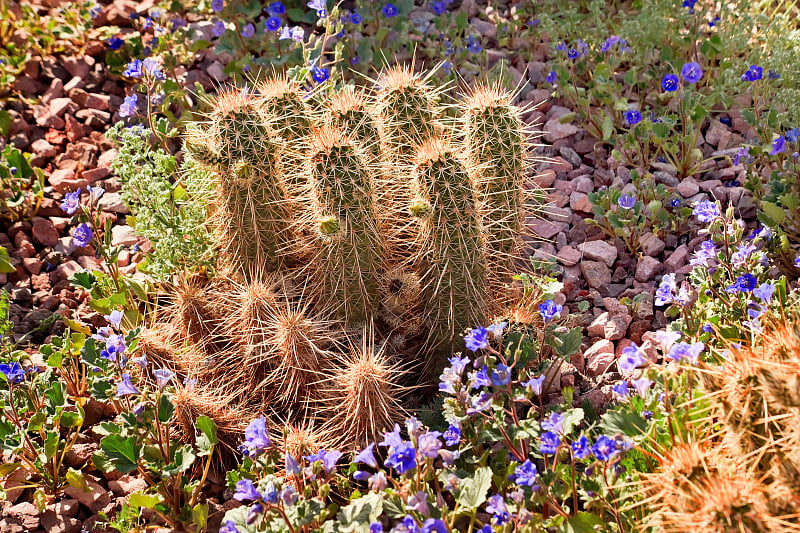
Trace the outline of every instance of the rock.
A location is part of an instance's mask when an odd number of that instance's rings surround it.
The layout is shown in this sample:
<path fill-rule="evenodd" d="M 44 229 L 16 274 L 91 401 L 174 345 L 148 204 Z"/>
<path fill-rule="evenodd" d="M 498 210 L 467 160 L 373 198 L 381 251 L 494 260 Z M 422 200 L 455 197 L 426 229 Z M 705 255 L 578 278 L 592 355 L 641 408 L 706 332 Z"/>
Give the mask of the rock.
<path fill-rule="evenodd" d="M 643 283 L 651 280 L 654 276 L 660 272 L 663 267 L 663 263 L 655 258 L 648 256 L 644 256 L 638 263 L 635 274 L 635 280 Z"/>
<path fill-rule="evenodd" d="M 603 339 L 596 342 L 583 353 L 586 360 L 586 374 L 590 377 L 595 377 L 599 376 L 605 372 L 610 371 L 615 361 L 614 343 L 607 339 Z"/>
<path fill-rule="evenodd" d="M 686 177 L 675 187 L 675 191 L 679 194 L 684 198 L 689 198 L 697 194 L 700 190 L 700 186 L 692 177 Z"/>
<path fill-rule="evenodd" d="M 224 72 L 224 66 L 219 60 L 215 60 L 206 70 L 207 74 L 214 80 L 218 82 L 224 81 L 228 77 Z"/>
<path fill-rule="evenodd" d="M 110 95 L 89 93 L 86 98 L 85 106 L 91 109 L 105 111 L 109 110 Z"/>
<path fill-rule="evenodd" d="M 94 481 L 90 480 L 85 480 L 90 490 L 86 492 L 79 488 L 72 486 L 68 486 L 65 490 L 65 494 L 71 498 L 75 499 L 95 513 L 101 510 L 111 502 L 111 498 L 109 494 L 104 488 Z"/>
<path fill-rule="evenodd" d="M 80 533 L 82 529 L 82 523 L 78 520 L 74 518 L 59 515 L 51 511 L 47 511 L 41 515 L 41 522 L 44 529 L 49 533 Z"/>
<path fill-rule="evenodd" d="M 627 314 L 620 314 L 612 316 L 605 324 L 603 335 L 605 339 L 612 340 L 618 340 L 623 338 L 627 331 L 628 327 L 632 320 L 631 316 Z"/>
<path fill-rule="evenodd" d="M 57 169 L 52 172 L 48 179 L 49 184 L 58 192 L 62 194 L 77 190 L 79 187 L 84 189 L 89 186 L 87 181 L 83 179 L 75 179 L 75 171 L 68 169 Z"/>
<path fill-rule="evenodd" d="M 553 142 L 570 136 L 576 134 L 579 130 L 577 127 L 569 123 L 562 123 L 556 118 L 552 118 L 545 123 L 544 130 L 544 140 L 551 143 Z"/>
<path fill-rule="evenodd" d="M 69 450 L 65 456 L 65 464 L 70 467 L 75 468 L 80 468 L 87 464 L 93 454 L 99 451 L 99 445 L 96 443 L 91 442 L 87 443 L 80 443 L 76 444 Z"/>
<path fill-rule="evenodd" d="M 34 155 L 39 157 L 46 158 L 54 157 L 57 153 L 57 149 L 45 139 L 38 139 L 31 144 L 31 148 Z"/>
<path fill-rule="evenodd" d="M 4 515 L 17 520 L 28 532 L 38 528 L 40 520 L 39 519 L 39 514 L 36 506 L 29 502 L 21 502 L 6 509 Z"/>
<path fill-rule="evenodd" d="M 108 482 L 109 489 L 113 492 L 115 496 L 122 497 L 127 496 L 132 493 L 139 490 L 143 490 L 147 488 L 147 482 L 141 478 L 127 475 L 123 475 L 119 479 Z"/>
<path fill-rule="evenodd" d="M 35 241 L 44 246 L 55 246 L 59 240 L 59 233 L 52 222 L 46 218 L 36 217 L 33 220 L 32 234 L 34 241 Z"/>
<path fill-rule="evenodd" d="M 122 199 L 119 193 L 113 193 L 107 192 L 100 198 L 99 205 L 103 211 L 121 214 L 125 214 L 129 213 L 129 209 Z"/>
<path fill-rule="evenodd" d="M 131 226 L 123 225 L 112 226 L 112 246 L 132 246 L 138 242 L 138 238 Z"/>
<path fill-rule="evenodd" d="M 551 239 L 560 232 L 567 230 L 568 224 L 564 223 L 557 223 L 533 217 L 528 217 L 526 224 L 531 231 L 542 239 Z"/>
<path fill-rule="evenodd" d="M 540 187 L 545 188 L 551 188 L 556 178 L 556 174 L 554 170 L 550 169 L 545 169 L 540 173 L 533 177 L 534 183 Z"/>
<path fill-rule="evenodd" d="M 528 78 L 531 84 L 535 85 L 544 82 L 546 77 L 544 71 L 547 67 L 546 63 L 538 61 L 530 61 L 527 65 Z"/>
<path fill-rule="evenodd" d="M 587 194 L 577 191 L 570 194 L 570 208 L 575 211 L 579 211 L 585 213 L 592 213 L 592 204 L 589 200 Z"/>
<path fill-rule="evenodd" d="M 588 401 L 594 409 L 600 411 L 611 401 L 612 397 L 610 386 L 605 386 L 599 389 L 592 389 L 582 396 L 581 401 Z"/>
<path fill-rule="evenodd" d="M 589 259 L 597 261 L 603 261 L 608 267 L 612 266 L 617 258 L 618 254 L 617 248 L 604 240 L 596 240 L 582 243 L 578 245 L 578 250 L 582 252 L 583 255 Z"/>
<path fill-rule="evenodd" d="M 556 257 L 558 262 L 566 266 L 574 266 L 580 261 L 582 256 L 580 252 L 576 249 L 570 246 L 564 246 L 558 253 Z"/>
<path fill-rule="evenodd" d="M 581 271 L 588 284 L 591 288 L 598 289 L 602 287 L 607 287 L 611 282 L 611 271 L 605 263 L 601 262 L 583 260 L 580 265 Z"/>
<path fill-rule="evenodd" d="M 50 101 L 48 108 L 50 113 L 53 115 L 60 117 L 69 111 L 73 113 L 77 111 L 77 107 L 75 103 L 69 98 L 55 98 Z"/>
<path fill-rule="evenodd" d="M 62 281 L 66 280 L 73 276 L 75 273 L 83 271 L 83 269 L 76 261 L 68 261 L 60 265 L 53 271 L 49 275 L 51 284 L 55 285 Z"/>
<path fill-rule="evenodd" d="M 111 175 L 111 170 L 106 167 L 98 167 L 93 169 L 88 170 L 84 170 L 81 175 L 89 184 L 91 184 L 99 180 L 105 179 Z"/>
<path fill-rule="evenodd" d="M 639 242 L 641 251 L 647 256 L 655 257 L 665 250 L 665 242 L 652 233 L 646 233 L 640 237 Z"/>
<path fill-rule="evenodd" d="M 664 262 L 665 266 L 669 272 L 675 272 L 685 265 L 689 254 L 688 247 L 684 244 L 682 244 L 672 252 Z"/>
<path fill-rule="evenodd" d="M 15 487 L 21 487 L 27 484 L 27 480 L 30 479 L 30 471 L 23 467 L 22 467 L 15 470 L 3 480 L 2 485 L 3 490 L 6 491 L 6 497 L 7 501 L 13 504 L 22 494 L 25 489 Z"/>
<path fill-rule="evenodd" d="M 595 318 L 592 322 L 587 328 L 588 335 L 591 337 L 603 337 L 605 326 L 609 320 L 611 315 L 609 312 L 603 312 Z"/>
<path fill-rule="evenodd" d="M 488 39 L 493 40 L 497 37 L 497 28 L 495 24 L 475 18 L 470 21 L 471 26 L 476 30 L 484 37 Z"/>
<path fill-rule="evenodd" d="M 582 160 L 580 156 L 573 148 L 565 146 L 559 147 L 559 153 L 566 161 L 570 163 L 573 168 L 579 168 L 582 162 Z M 588 191 L 581 191 L 584 192 L 590 192 Z"/>

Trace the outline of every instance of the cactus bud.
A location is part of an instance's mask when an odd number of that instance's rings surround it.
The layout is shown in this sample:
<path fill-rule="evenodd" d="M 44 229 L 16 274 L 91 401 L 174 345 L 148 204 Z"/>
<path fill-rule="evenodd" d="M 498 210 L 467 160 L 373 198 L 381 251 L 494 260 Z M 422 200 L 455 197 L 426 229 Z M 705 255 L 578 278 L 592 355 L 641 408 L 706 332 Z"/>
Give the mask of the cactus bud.
<path fill-rule="evenodd" d="M 333 216 L 327 216 L 320 219 L 319 224 L 319 230 L 323 235 L 328 236 L 333 236 L 339 233 L 341 226 L 337 217 Z"/>
<path fill-rule="evenodd" d="M 417 218 L 424 218 L 428 217 L 431 213 L 432 208 L 430 203 L 426 200 L 422 199 L 417 199 L 412 203 L 410 207 L 410 211 L 413 216 Z"/>

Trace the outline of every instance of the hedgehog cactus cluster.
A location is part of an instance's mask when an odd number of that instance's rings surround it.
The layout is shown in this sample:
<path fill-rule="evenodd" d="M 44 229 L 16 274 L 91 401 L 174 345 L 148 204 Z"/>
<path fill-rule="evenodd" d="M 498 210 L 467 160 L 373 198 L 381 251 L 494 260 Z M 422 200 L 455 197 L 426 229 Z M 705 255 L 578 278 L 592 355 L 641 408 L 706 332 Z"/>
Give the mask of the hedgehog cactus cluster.
<path fill-rule="evenodd" d="M 646 477 L 644 487 L 647 500 L 655 510 L 647 519 L 660 531 L 726 532 L 730 531 L 767 532 L 800 530 L 800 518 L 796 511 L 800 508 L 800 324 L 765 334 L 762 345 L 733 352 L 722 367 L 710 367 L 701 370 L 702 399 L 709 409 L 707 417 L 699 421 L 707 426 L 708 438 L 675 447 L 662 459 L 660 471 Z"/>
<path fill-rule="evenodd" d="M 448 93 L 432 86 L 427 78 L 401 66 L 380 74 L 374 88 L 346 88 L 330 93 L 306 94 L 302 86 L 282 77 L 268 80 L 251 90 L 228 89 L 216 96 L 206 122 L 194 125 L 185 142 L 187 154 L 213 172 L 217 197 L 209 221 L 217 231 L 221 275 L 213 280 L 183 279 L 140 343 L 145 353 L 187 378 L 196 392 L 180 395 L 179 420 L 191 420 L 204 406 L 221 421 L 242 424 L 259 414 L 302 427 L 318 446 L 362 446 L 402 415 L 403 394 L 436 376 L 448 355 L 463 348 L 463 331 L 499 318 L 510 298 L 514 260 L 521 257 L 520 236 L 524 229 L 530 135 L 525 130 L 512 94 L 494 86 L 481 85 L 457 101 L 447 101 Z"/>

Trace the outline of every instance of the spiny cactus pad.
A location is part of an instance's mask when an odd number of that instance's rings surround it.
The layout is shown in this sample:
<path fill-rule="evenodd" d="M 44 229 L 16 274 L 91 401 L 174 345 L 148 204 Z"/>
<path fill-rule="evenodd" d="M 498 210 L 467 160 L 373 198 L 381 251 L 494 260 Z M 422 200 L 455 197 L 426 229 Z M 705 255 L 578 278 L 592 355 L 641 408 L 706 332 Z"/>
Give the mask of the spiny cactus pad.
<path fill-rule="evenodd" d="M 528 139 L 511 96 L 495 88 L 480 87 L 464 102 L 446 103 L 449 94 L 409 68 L 396 66 L 379 75 L 374 90 L 348 87 L 327 93 L 306 94 L 300 86 L 285 78 L 270 79 L 251 90 L 224 90 L 213 102 L 206 123 L 193 125 L 186 140 L 186 152 L 216 175 L 217 204 L 210 222 L 218 228 L 221 277 L 205 282 L 179 280 L 142 347 L 183 378 L 195 379 L 202 398 L 224 389 L 224 400 L 194 402 L 187 395 L 182 411 L 225 419 L 226 410 L 269 416 L 272 420 L 298 428 L 307 451 L 317 445 L 360 446 L 394 423 L 407 403 L 409 389 L 424 383 L 452 352 L 463 349 L 463 332 L 497 317 L 519 288 L 510 289 L 513 261 L 490 261 L 491 254 L 510 259 L 520 255 L 519 239 L 525 218 Z M 462 117 L 446 117 L 445 106 Z"/>

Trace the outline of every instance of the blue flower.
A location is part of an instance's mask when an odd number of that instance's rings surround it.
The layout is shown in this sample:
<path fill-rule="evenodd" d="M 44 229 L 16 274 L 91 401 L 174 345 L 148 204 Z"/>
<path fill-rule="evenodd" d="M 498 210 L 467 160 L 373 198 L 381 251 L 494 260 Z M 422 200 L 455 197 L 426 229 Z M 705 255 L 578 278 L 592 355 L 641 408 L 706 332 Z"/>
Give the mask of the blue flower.
<path fill-rule="evenodd" d="M 682 7 L 684 7 L 688 8 L 689 13 L 692 14 L 695 12 L 694 7 L 698 0 L 683 0 L 682 5 Z"/>
<path fill-rule="evenodd" d="M 428 518 L 423 524 L 422 533 L 450 533 L 445 523 L 440 519 Z"/>
<path fill-rule="evenodd" d="M 135 115 L 137 111 L 138 96 L 135 93 L 125 97 L 122 103 L 119 108 L 119 117 L 124 118 L 129 117 Z"/>
<path fill-rule="evenodd" d="M 64 199 L 60 205 L 61 209 L 67 213 L 68 215 L 72 215 L 76 212 L 80 205 L 80 201 L 81 189 L 79 188 L 78 190 L 70 193 L 65 193 Z"/>
<path fill-rule="evenodd" d="M 617 445 L 615 440 L 602 434 L 592 447 L 592 453 L 600 460 L 606 462 L 610 461 L 617 453 Z"/>
<path fill-rule="evenodd" d="M 280 28 L 282 24 L 282 20 L 278 17 L 274 16 L 270 16 L 265 22 L 265 26 L 266 30 L 271 32 L 276 31 Z"/>
<path fill-rule="evenodd" d="M 245 439 L 241 447 L 246 455 L 252 457 L 265 450 L 271 446 L 271 441 L 269 436 L 264 415 L 251 421 L 245 431 Z"/>
<path fill-rule="evenodd" d="M 720 216 L 720 210 L 718 205 L 714 202 L 703 200 L 694 207 L 692 214 L 697 217 L 700 222 L 707 223 L 712 222 L 714 218 Z"/>
<path fill-rule="evenodd" d="M 672 74 L 668 74 L 663 77 L 662 82 L 662 88 L 667 92 L 673 92 L 677 90 L 679 86 L 679 79 L 676 75 Z"/>
<path fill-rule="evenodd" d="M 85 223 L 81 223 L 76 229 L 73 234 L 72 239 L 72 244 L 77 247 L 86 247 L 91 241 L 93 237 L 93 233 L 91 227 Z"/>
<path fill-rule="evenodd" d="M 161 63 L 157 59 L 153 58 L 146 58 L 142 64 L 145 72 L 153 77 L 154 79 L 163 81 L 165 79 L 165 75 L 161 69 Z"/>
<path fill-rule="evenodd" d="M 545 322 L 547 322 L 560 315 L 564 306 L 555 303 L 553 299 L 548 299 L 543 303 L 538 305 L 539 311 Z"/>
<path fill-rule="evenodd" d="M 753 274 L 747 273 L 746 274 L 739 276 L 733 284 L 726 288 L 726 291 L 730 293 L 743 292 L 748 292 L 753 290 L 756 286 L 757 280 Z"/>
<path fill-rule="evenodd" d="M 470 375 L 471 388 L 476 389 L 489 386 L 492 384 L 489 378 L 488 371 L 488 367 L 484 364 L 481 369 L 475 372 Z"/>
<path fill-rule="evenodd" d="M 787 131 L 785 134 L 786 139 L 790 142 L 794 143 L 798 142 L 798 139 L 800 139 L 800 129 L 796 128 Z"/>
<path fill-rule="evenodd" d="M 443 434 L 446 446 L 454 446 L 460 443 L 461 437 L 461 430 L 457 425 L 451 424 L 448 428 Z"/>
<path fill-rule="evenodd" d="M 375 443 L 368 444 L 369 445 L 356 455 L 352 462 L 355 463 L 362 463 L 377 469 L 378 465 L 374 455 L 373 450 L 375 446 Z"/>
<path fill-rule="evenodd" d="M 703 77 L 703 72 L 699 64 L 695 62 L 691 62 L 683 65 L 681 69 L 681 75 L 685 81 L 691 84 L 697 83 Z"/>
<path fill-rule="evenodd" d="M 285 458 L 285 470 L 287 475 L 291 475 L 295 476 L 299 474 L 301 470 L 299 463 L 290 453 L 286 453 Z"/>
<path fill-rule="evenodd" d="M 482 47 L 478 39 L 471 34 L 467 39 L 467 50 L 472 53 L 478 53 L 482 51 Z"/>
<path fill-rule="evenodd" d="M 546 418 L 541 422 L 541 426 L 543 430 L 551 431 L 557 433 L 563 433 L 563 416 L 559 411 L 554 411 Z"/>
<path fill-rule="evenodd" d="M 514 482 L 521 486 L 533 487 L 535 484 L 536 478 L 538 474 L 536 465 L 532 463 L 528 458 L 525 462 L 515 468 L 514 475 Z"/>
<path fill-rule="evenodd" d="M 232 498 L 238 501 L 257 500 L 261 500 L 262 496 L 256 488 L 252 480 L 248 479 L 242 479 L 236 483 L 236 490 Z"/>
<path fill-rule="evenodd" d="M 128 77 L 137 78 L 141 77 L 145 74 L 142 69 L 143 62 L 139 59 L 135 59 L 128 63 L 127 68 L 123 71 L 123 75 Z"/>
<path fill-rule="evenodd" d="M 489 326 L 486 328 L 487 332 L 491 334 L 496 340 L 500 340 L 502 337 L 504 331 L 508 324 L 508 322 L 504 321 Z"/>
<path fill-rule="evenodd" d="M 102 10 L 103 9 L 99 6 L 94 6 L 96 7 L 91 8 L 89 12 L 91 19 L 95 19 L 101 14 Z"/>
<path fill-rule="evenodd" d="M 162 390 L 176 374 L 168 369 L 158 369 L 153 371 L 154 377 L 156 378 L 156 382 L 159 389 Z"/>
<path fill-rule="evenodd" d="M 782 153 L 785 149 L 786 140 L 784 136 L 779 136 L 772 140 L 771 147 L 770 155 L 777 155 L 778 153 Z"/>
<path fill-rule="evenodd" d="M 502 496 L 498 494 L 488 497 L 488 503 L 486 507 L 486 512 L 494 515 L 493 522 L 497 525 L 503 525 L 508 519 L 508 509 Z M 495 522 L 498 517 L 502 521 Z"/>
<path fill-rule="evenodd" d="M 511 373 L 509 367 L 501 363 L 497 365 L 496 369 L 492 371 L 491 376 L 491 381 L 494 386 L 499 387 L 507 385 L 510 381 L 511 377 Z"/>
<path fill-rule="evenodd" d="M 358 25 L 362 23 L 363 19 L 363 18 L 358 12 L 354 10 L 351 15 L 351 23 L 355 25 Z"/>
<path fill-rule="evenodd" d="M 653 382 L 646 377 L 642 377 L 633 381 L 631 383 L 636 390 L 638 394 L 644 398 L 649 390 Z"/>
<path fill-rule="evenodd" d="M 219 12 L 223 10 L 225 6 L 225 4 L 224 0 L 212 0 L 211 3 L 211 9 L 215 12 Z"/>
<path fill-rule="evenodd" d="M 557 75 L 555 71 L 550 71 L 547 76 L 546 75 L 545 81 L 551 84 L 555 83 L 557 80 Z"/>
<path fill-rule="evenodd" d="M 393 448 L 402 445 L 404 442 L 400 435 L 401 427 L 396 423 L 392 432 L 384 432 L 384 438 L 383 442 L 379 443 L 380 446 L 388 446 Z"/>
<path fill-rule="evenodd" d="M 623 349 L 622 354 L 618 361 L 618 366 L 621 371 L 626 372 L 630 372 L 638 367 L 643 366 L 645 362 L 640 349 L 636 343 L 631 342 L 631 344 Z"/>
<path fill-rule="evenodd" d="M 541 435 L 541 439 L 540 452 L 546 455 L 555 454 L 561 442 L 560 438 L 555 432 L 547 431 Z"/>
<path fill-rule="evenodd" d="M 278 493 L 277 489 L 272 481 L 269 481 L 265 487 L 265 491 L 263 495 L 263 498 L 266 503 L 275 504 L 278 502 Z"/>
<path fill-rule="evenodd" d="M 467 415 L 472 415 L 476 413 L 484 411 L 490 408 L 492 403 L 493 397 L 490 393 L 485 392 L 477 396 L 471 398 L 470 403 L 471 407 L 467 409 Z"/>
<path fill-rule="evenodd" d="M 442 446 L 440 439 L 441 433 L 437 431 L 429 431 L 419 436 L 418 440 L 417 440 L 419 451 L 422 455 L 430 458 L 434 458 L 438 456 L 438 453 Z"/>
<path fill-rule="evenodd" d="M 776 71 L 771 69 L 768 72 L 768 78 L 774 80 L 778 79 L 782 76 Z"/>
<path fill-rule="evenodd" d="M 370 524 L 369 529 L 369 533 L 384 533 L 383 525 L 379 522 L 374 522 Z"/>
<path fill-rule="evenodd" d="M 467 349 L 476 352 L 482 349 L 489 348 L 488 333 L 485 327 L 479 327 L 471 330 L 465 335 L 464 339 Z"/>
<path fill-rule="evenodd" d="M 330 78 L 330 70 L 326 67 L 318 67 L 316 66 L 312 68 L 312 77 L 316 83 L 322 83 Z"/>
<path fill-rule="evenodd" d="M 578 440 L 571 442 L 571 449 L 575 458 L 581 460 L 585 458 L 589 455 L 590 451 L 589 442 L 586 436 L 581 435 Z"/>
<path fill-rule="evenodd" d="M 673 360 L 678 361 L 685 359 L 687 359 L 694 363 L 698 361 L 700 353 L 704 350 L 705 346 L 703 342 L 698 342 L 691 344 L 685 342 L 681 342 L 673 345 L 667 355 L 667 357 Z"/>
<path fill-rule="evenodd" d="M 241 33 L 242 37 L 246 38 L 250 38 L 254 36 L 255 32 L 255 26 L 251 23 L 249 23 L 243 27 L 241 31 Z"/>
<path fill-rule="evenodd" d="M 629 126 L 633 126 L 641 122 L 642 118 L 641 113 L 637 110 L 629 110 L 624 114 L 624 118 L 626 122 Z"/>
<path fill-rule="evenodd" d="M 541 396 L 543 384 L 546 378 L 547 377 L 543 374 L 536 378 L 532 378 L 527 382 L 521 384 L 531 389 L 533 393 L 537 396 Z"/>
<path fill-rule="evenodd" d="M 286 10 L 285 6 L 281 1 L 276 1 L 269 4 L 267 8 L 267 13 L 273 16 L 283 14 L 287 11 Z"/>
<path fill-rule="evenodd" d="M 311 0 L 307 3 L 307 7 L 311 8 L 311 9 L 315 10 L 319 18 L 327 18 L 327 4 L 326 0 Z"/>
<path fill-rule="evenodd" d="M 446 5 L 445 3 L 441 1 L 437 1 L 432 4 L 432 8 L 434 12 L 438 15 L 443 15 L 446 10 Z"/>
<path fill-rule="evenodd" d="M 20 383 L 24 381 L 25 372 L 22 366 L 17 362 L 13 362 L 9 363 L 0 363 L 0 371 L 5 377 L 9 383 Z"/>
<path fill-rule="evenodd" d="M 122 377 L 122 381 L 118 384 L 117 388 L 117 392 L 116 396 L 121 397 L 127 395 L 141 394 L 138 388 L 135 387 L 131 382 L 131 377 L 129 373 L 123 373 L 121 377 Z"/>
<path fill-rule="evenodd" d="M 753 289 L 753 294 L 757 297 L 763 301 L 768 303 L 770 302 L 776 287 L 773 283 L 765 282 L 758 286 L 757 288 Z"/>
<path fill-rule="evenodd" d="M 452 68 L 453 66 L 451 62 L 449 61 L 443 61 L 441 65 L 442 70 L 444 74 L 449 76 L 452 72 Z"/>
<path fill-rule="evenodd" d="M 621 381 L 612 387 L 612 391 L 615 395 L 621 399 L 629 398 L 629 389 L 627 381 Z"/>
<path fill-rule="evenodd" d="M 392 533 L 421 533 L 421 530 L 415 520 L 412 516 L 406 515 L 396 527 L 392 529 Z"/>
<path fill-rule="evenodd" d="M 700 265 L 705 266 L 709 266 L 709 261 L 716 260 L 717 256 L 716 245 L 710 238 L 702 243 L 700 247 L 693 255 L 692 259 L 690 260 L 690 264 L 694 266 Z"/>
<path fill-rule="evenodd" d="M 745 243 L 737 246 L 737 250 L 731 255 L 731 261 L 734 267 L 741 267 L 750 256 L 756 249 L 755 245 Z"/>
<path fill-rule="evenodd" d="M 109 324 L 115 328 L 119 328 L 121 321 L 125 314 L 120 310 L 114 310 L 108 315 L 104 315 L 104 317 L 109 323 Z"/>
<path fill-rule="evenodd" d="M 382 11 L 383 15 L 387 18 L 391 18 L 397 15 L 398 13 L 397 7 L 391 3 L 387 3 L 383 6 Z"/>
<path fill-rule="evenodd" d="M 107 40 L 107 44 L 110 50 L 117 50 L 121 48 L 123 46 L 124 42 L 121 38 L 117 36 L 113 36 Z"/>
<path fill-rule="evenodd" d="M 219 530 L 219 533 L 241 533 L 239 529 L 237 528 L 235 523 L 231 520 L 226 520 L 225 522 Z"/>
<path fill-rule="evenodd" d="M 337 450 L 330 451 L 324 452 L 324 455 L 322 459 L 323 466 L 325 471 L 329 473 L 334 470 L 339 459 L 342 457 L 343 453 Z"/>
<path fill-rule="evenodd" d="M 394 447 L 393 451 L 385 461 L 386 466 L 393 468 L 399 473 L 402 474 L 417 467 L 416 458 L 416 451 L 412 445 L 408 442 L 404 442 L 399 445 Z"/>
<path fill-rule="evenodd" d="M 556 50 L 564 52 L 567 51 L 567 47 L 565 42 L 562 41 L 556 45 Z"/>
<path fill-rule="evenodd" d="M 297 502 L 298 498 L 298 494 L 295 488 L 291 485 L 287 485 L 280 491 L 279 496 L 280 500 L 287 506 L 292 506 Z"/>
<path fill-rule="evenodd" d="M 740 77 L 744 81 L 748 81 L 753 82 L 762 79 L 763 68 L 756 65 L 751 65 L 745 73 Z"/>
<path fill-rule="evenodd" d="M 212 32 L 213 36 L 218 37 L 222 36 L 226 30 L 225 24 L 222 20 L 217 20 L 212 27 Z"/>
<path fill-rule="evenodd" d="M 612 47 L 619 43 L 620 39 L 619 36 L 614 35 L 607 38 L 599 50 L 603 53 L 608 52 Z"/>
<path fill-rule="evenodd" d="M 574 48 L 569 48 L 567 52 L 567 55 L 569 59 L 575 60 L 580 57 L 580 53 Z"/>
<path fill-rule="evenodd" d="M 636 198 L 627 194 L 622 194 L 617 202 L 620 207 L 627 210 L 631 209 L 635 206 L 636 202 Z"/>

